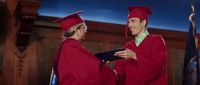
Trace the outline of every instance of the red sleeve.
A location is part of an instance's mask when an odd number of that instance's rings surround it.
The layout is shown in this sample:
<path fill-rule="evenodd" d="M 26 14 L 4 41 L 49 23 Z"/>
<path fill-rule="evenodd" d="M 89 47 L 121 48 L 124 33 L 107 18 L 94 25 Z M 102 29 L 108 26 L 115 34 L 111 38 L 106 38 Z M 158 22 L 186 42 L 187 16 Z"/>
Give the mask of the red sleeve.
<path fill-rule="evenodd" d="M 114 69 L 117 73 L 117 81 L 118 85 L 124 85 L 125 83 L 125 76 L 126 78 L 125 73 L 126 64 L 128 64 L 128 61 L 126 60 L 117 60 L 115 64 Z M 129 42 L 124 45 L 125 48 L 129 48 L 130 50 L 129 46 L 131 45 L 128 45 L 132 42 Z"/>
<path fill-rule="evenodd" d="M 101 64 L 99 60 L 94 56 L 87 51 L 80 47 L 76 46 L 67 46 L 69 47 L 64 47 L 62 51 L 58 66 L 59 68 L 58 72 L 59 74 L 59 83 L 61 82 L 62 84 L 60 85 L 69 85 L 67 84 L 74 85 L 107 85 L 103 83 L 111 83 L 108 85 L 114 85 L 115 83 L 114 79 L 111 78 L 114 78 L 114 72 L 112 72 L 112 70 L 107 68 L 102 65 Z M 109 79 L 113 79 L 108 82 L 109 81 L 105 81 Z M 103 79 L 106 77 L 107 77 L 107 79 Z"/>
<path fill-rule="evenodd" d="M 126 66 L 124 62 L 121 60 L 117 60 L 119 61 L 116 61 L 114 68 L 115 72 L 116 70 L 117 75 L 117 79 L 118 85 L 124 85 L 125 83 L 125 66 Z"/>

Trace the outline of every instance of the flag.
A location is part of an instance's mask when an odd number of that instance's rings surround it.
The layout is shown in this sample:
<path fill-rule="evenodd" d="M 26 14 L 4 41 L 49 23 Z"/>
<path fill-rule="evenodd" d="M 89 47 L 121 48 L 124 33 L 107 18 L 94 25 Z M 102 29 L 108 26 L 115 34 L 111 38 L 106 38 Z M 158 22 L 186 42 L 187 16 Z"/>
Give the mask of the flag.
<path fill-rule="evenodd" d="M 200 76 L 199 63 L 199 59 L 198 44 L 198 38 L 196 36 L 196 28 L 195 23 L 194 16 L 195 15 L 191 16 L 191 21 L 190 25 L 191 23 L 189 30 L 187 38 L 185 53 L 184 63 L 183 72 L 183 85 L 200 85 Z"/>
<path fill-rule="evenodd" d="M 58 85 L 58 80 L 56 75 L 53 69 L 52 68 L 51 76 L 50 80 L 49 85 Z"/>

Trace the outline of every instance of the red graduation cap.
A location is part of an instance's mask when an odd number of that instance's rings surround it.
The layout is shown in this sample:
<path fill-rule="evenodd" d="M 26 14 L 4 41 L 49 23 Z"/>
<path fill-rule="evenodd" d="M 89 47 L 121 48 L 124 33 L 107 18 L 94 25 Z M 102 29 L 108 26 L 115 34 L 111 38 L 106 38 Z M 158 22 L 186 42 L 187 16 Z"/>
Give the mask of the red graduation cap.
<path fill-rule="evenodd" d="M 132 7 L 128 7 L 129 12 L 128 19 L 133 18 L 139 18 L 144 19 L 148 21 L 148 15 L 152 14 L 151 9 L 148 7 L 138 6 L 134 6 Z"/>
<path fill-rule="evenodd" d="M 152 14 L 152 12 L 150 8 L 149 7 L 141 6 L 130 6 L 132 7 L 128 7 L 129 14 L 128 15 L 128 19 L 132 18 L 136 18 L 145 19 L 147 22 L 148 20 L 148 15 Z M 126 24 L 126 28 L 125 37 L 129 36 L 128 35 L 128 30 L 129 26 L 128 28 L 128 23 Z"/>
<path fill-rule="evenodd" d="M 77 11 L 79 12 L 76 12 L 65 17 L 60 19 L 55 20 L 55 22 L 59 23 L 62 30 L 63 29 L 65 31 L 66 31 L 73 26 L 81 23 L 85 23 L 84 19 L 81 18 L 78 14 L 82 13 L 82 11 Z"/>

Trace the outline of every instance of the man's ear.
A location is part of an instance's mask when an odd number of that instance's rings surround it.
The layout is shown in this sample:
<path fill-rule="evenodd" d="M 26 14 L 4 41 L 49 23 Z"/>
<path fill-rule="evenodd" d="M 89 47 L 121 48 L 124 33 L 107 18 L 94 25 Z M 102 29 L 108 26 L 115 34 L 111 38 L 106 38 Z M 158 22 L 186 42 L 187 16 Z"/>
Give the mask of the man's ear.
<path fill-rule="evenodd" d="M 144 20 L 142 22 L 142 26 L 146 26 L 147 22 L 148 21 Z"/>

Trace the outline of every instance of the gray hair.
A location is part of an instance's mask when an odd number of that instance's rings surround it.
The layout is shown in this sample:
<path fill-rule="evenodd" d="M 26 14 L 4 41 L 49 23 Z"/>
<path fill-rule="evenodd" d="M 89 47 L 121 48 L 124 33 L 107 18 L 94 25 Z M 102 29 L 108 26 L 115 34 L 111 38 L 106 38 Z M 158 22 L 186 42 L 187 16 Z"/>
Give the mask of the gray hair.
<path fill-rule="evenodd" d="M 75 25 L 70 28 L 69 29 L 69 30 L 63 32 L 64 37 L 71 37 L 73 34 L 74 36 L 74 34 L 77 29 L 81 29 L 79 28 L 83 25 L 85 25 L 85 23 L 81 23 L 76 25 Z"/>

